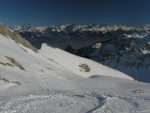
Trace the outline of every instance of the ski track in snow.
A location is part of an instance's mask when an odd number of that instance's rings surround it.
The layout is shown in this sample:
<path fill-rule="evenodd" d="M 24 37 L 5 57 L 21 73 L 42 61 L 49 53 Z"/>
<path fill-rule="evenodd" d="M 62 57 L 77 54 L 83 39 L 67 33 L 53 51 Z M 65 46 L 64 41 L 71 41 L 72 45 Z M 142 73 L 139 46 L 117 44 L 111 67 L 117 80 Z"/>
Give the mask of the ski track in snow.
<path fill-rule="evenodd" d="M 148 106 L 146 105 L 150 105 L 150 97 L 123 97 L 115 95 L 99 95 L 95 93 L 90 93 L 92 94 L 73 94 L 65 95 L 61 94 L 45 95 L 33 95 L 17 97 L 11 97 L 13 98 L 6 100 L 8 101 L 0 101 L 0 113 L 149 113 L 150 111 L 150 107 L 148 108 L 147 109 Z"/>

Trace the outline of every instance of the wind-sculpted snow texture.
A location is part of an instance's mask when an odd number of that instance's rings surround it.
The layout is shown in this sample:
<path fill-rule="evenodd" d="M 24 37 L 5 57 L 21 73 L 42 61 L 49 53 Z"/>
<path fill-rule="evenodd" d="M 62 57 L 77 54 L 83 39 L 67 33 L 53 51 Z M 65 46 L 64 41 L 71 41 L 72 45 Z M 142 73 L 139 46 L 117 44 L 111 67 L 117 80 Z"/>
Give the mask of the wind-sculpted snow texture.
<path fill-rule="evenodd" d="M 6 101 L 0 100 L 0 113 L 49 113 L 98 113 L 145 113 L 149 113 L 150 111 L 150 107 L 148 106 L 150 103 L 150 97 L 130 96 L 125 97 L 127 96 L 122 97 L 117 95 L 101 95 L 94 93 L 87 94 L 87 93 L 75 94 L 77 93 L 62 94 L 64 93 L 58 94 L 55 91 L 55 94 L 47 95 L 33 95 L 16 97 L 12 97 L 9 99 L 4 100 Z"/>

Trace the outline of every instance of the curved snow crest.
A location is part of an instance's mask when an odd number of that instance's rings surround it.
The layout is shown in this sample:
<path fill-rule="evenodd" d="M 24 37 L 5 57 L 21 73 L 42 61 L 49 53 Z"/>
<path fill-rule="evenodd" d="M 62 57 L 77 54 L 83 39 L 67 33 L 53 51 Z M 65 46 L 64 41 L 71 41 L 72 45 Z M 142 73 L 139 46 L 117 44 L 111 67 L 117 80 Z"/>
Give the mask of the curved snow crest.
<path fill-rule="evenodd" d="M 39 53 L 48 58 L 49 59 L 50 59 L 56 62 L 60 65 L 77 74 L 83 77 L 88 77 L 86 78 L 93 76 L 93 75 L 97 75 L 108 76 L 121 78 L 123 79 L 134 80 L 133 78 L 123 73 L 108 67 L 94 61 L 84 58 L 74 55 L 57 48 L 50 47 L 46 44 L 43 44 L 40 50 L 39 49 Z M 90 71 L 88 72 L 81 71 L 80 66 L 82 64 L 86 64 L 90 69 Z"/>

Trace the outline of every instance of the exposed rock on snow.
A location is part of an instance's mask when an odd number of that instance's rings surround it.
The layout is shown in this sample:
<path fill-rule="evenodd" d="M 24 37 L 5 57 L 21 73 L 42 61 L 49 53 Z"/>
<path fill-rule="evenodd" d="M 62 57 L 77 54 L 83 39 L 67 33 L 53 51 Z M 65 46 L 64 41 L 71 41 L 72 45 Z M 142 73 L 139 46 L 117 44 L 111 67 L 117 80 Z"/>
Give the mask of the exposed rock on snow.
<path fill-rule="evenodd" d="M 90 72 L 91 69 L 90 68 L 87 64 L 80 64 L 79 67 L 80 67 L 80 71 L 89 72 Z"/>

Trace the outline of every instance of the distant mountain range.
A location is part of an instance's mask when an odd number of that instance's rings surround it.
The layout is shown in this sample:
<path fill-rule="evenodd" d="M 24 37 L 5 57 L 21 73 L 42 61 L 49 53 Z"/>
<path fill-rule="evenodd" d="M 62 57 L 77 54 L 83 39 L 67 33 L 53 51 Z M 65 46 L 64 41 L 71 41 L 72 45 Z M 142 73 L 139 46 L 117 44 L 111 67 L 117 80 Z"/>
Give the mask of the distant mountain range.
<path fill-rule="evenodd" d="M 10 28 L 15 31 L 19 32 L 21 36 L 22 36 L 32 44 L 35 48 L 40 49 L 43 42 L 44 43 L 48 43 L 52 45 L 65 50 L 73 54 L 91 59 L 101 63 L 110 67 L 112 67 L 127 74 L 137 78 L 137 80 L 143 81 L 150 82 L 150 29 L 150 25 L 136 26 L 132 26 L 110 25 L 77 25 L 79 24 L 69 25 L 47 26 L 33 26 L 29 24 L 30 25 L 15 26 L 11 26 Z"/>

